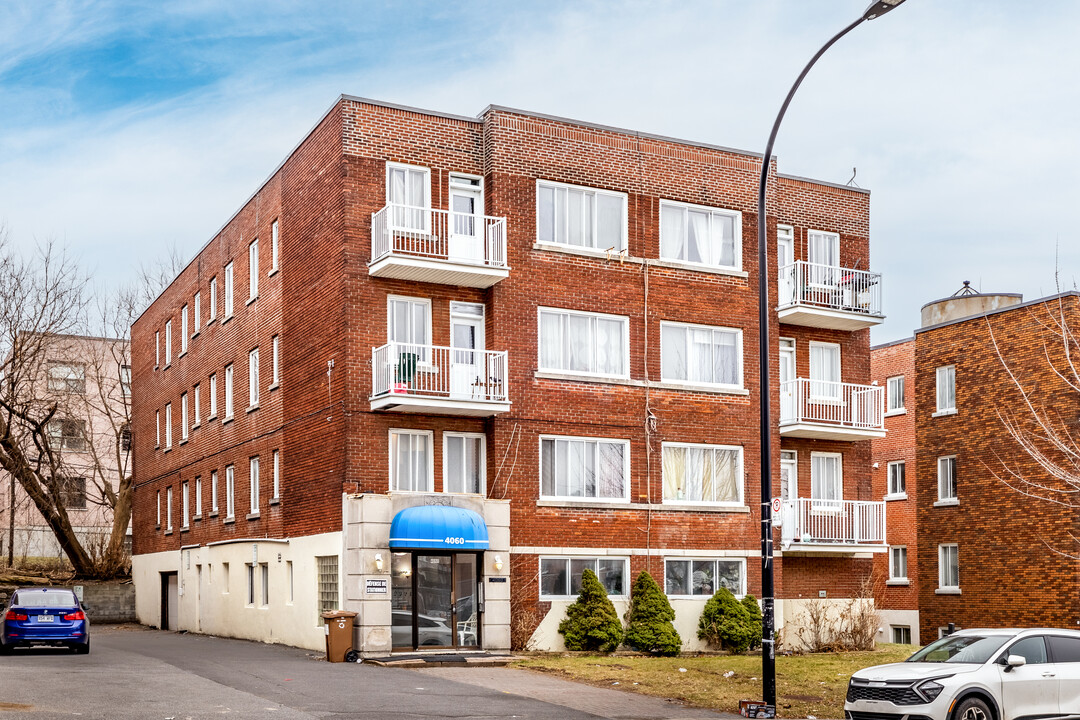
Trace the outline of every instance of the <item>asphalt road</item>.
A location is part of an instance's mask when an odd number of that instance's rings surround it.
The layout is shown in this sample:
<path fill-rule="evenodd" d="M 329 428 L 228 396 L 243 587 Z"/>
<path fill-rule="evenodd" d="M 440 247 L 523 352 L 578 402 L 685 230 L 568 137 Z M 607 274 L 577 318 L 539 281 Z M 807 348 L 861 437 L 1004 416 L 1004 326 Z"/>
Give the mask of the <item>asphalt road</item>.
<path fill-rule="evenodd" d="M 287 647 L 197 635 L 182 635 L 128 626 L 96 627 L 92 631 L 92 653 L 74 656 L 65 650 L 37 649 L 0 657 L 0 719 L 50 720 L 56 718 L 167 720 L 206 718 L 296 720 L 318 718 L 374 718 L 390 720 L 453 718 L 520 718 L 524 720 L 572 720 L 603 717 L 658 717 L 652 713 L 621 710 L 612 714 L 575 710 L 575 692 L 553 691 L 550 699 L 513 694 L 514 688 L 494 689 L 415 671 L 365 665 L 325 663 L 320 654 Z M 669 718 L 682 715 L 673 707 Z"/>

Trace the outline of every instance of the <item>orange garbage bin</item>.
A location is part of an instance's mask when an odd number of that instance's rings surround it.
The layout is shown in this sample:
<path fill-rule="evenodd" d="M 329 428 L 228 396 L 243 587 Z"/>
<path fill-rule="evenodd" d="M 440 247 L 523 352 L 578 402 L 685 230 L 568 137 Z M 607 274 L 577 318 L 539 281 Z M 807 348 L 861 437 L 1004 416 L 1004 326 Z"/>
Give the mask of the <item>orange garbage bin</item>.
<path fill-rule="evenodd" d="M 327 662 L 355 662 L 358 656 L 353 647 L 353 633 L 354 619 L 357 613 L 344 610 L 322 612 L 322 617 L 325 623 Z"/>

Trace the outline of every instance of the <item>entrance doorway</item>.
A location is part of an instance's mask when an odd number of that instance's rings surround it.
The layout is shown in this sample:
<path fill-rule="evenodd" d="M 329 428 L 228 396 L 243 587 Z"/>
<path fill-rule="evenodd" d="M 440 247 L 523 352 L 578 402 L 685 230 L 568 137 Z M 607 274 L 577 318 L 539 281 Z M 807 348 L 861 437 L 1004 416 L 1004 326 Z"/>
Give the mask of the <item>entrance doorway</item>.
<path fill-rule="evenodd" d="M 450 648 L 480 648 L 480 613 L 483 609 L 479 573 L 479 553 L 393 552 L 392 557 L 392 641 L 395 650 Z"/>
<path fill-rule="evenodd" d="M 161 611 L 160 624 L 162 630 L 178 630 L 178 599 L 179 595 L 178 588 L 178 572 L 161 572 Z"/>

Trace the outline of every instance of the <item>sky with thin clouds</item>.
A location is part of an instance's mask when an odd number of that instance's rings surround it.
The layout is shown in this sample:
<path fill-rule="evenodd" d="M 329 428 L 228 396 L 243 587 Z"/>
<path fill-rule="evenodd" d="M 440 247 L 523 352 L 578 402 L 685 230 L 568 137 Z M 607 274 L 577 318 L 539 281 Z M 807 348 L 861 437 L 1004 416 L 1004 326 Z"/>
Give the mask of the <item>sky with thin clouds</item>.
<path fill-rule="evenodd" d="M 49 237 L 61 240 L 103 283 L 122 282 L 173 247 L 190 258 L 244 202 L 341 93 L 470 116 L 495 104 L 759 152 L 788 85 L 821 44 L 862 12 L 868 0 L 722 0 L 714 2 L 497 2 L 487 0 L 415 2 L 197 0 L 185 3 L 7 0 L 0 5 L 0 221 L 21 246 Z M 872 333 L 875 344 L 912 335 L 923 303 L 954 293 L 965 279 L 983 291 L 1021 292 L 1029 299 L 1073 287 L 1080 276 L 1080 243 L 1074 235 L 1073 210 L 1080 198 L 1080 42 L 1080 3 L 1064 0 L 909 0 L 893 13 L 858 28 L 827 53 L 802 85 L 775 145 L 781 172 L 855 184 L 872 190 L 871 269 L 883 272 L 887 322 Z"/>

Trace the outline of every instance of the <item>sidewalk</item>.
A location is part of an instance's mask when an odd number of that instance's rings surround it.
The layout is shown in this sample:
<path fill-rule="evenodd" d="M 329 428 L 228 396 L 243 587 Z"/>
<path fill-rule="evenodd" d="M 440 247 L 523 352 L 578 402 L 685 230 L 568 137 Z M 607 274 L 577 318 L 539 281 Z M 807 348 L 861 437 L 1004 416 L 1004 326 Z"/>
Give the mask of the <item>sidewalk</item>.
<path fill-rule="evenodd" d="M 713 720 L 739 718 L 738 714 L 713 712 L 622 690 L 600 688 L 522 669 L 506 668 L 476 668 L 444 667 L 414 670 L 419 673 L 533 699 L 614 720 Z"/>

